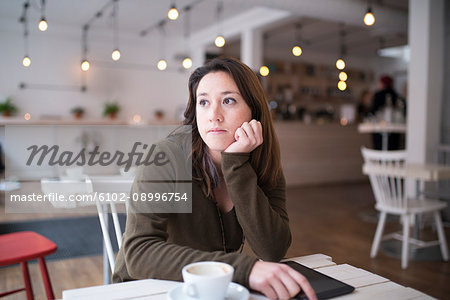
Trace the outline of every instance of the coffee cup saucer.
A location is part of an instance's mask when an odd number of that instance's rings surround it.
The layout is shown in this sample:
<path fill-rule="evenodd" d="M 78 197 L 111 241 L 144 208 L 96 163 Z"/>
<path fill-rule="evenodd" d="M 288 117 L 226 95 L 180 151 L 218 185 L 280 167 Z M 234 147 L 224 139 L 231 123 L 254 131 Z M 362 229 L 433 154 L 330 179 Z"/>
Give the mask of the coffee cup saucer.
<path fill-rule="evenodd" d="M 232 282 L 231 282 L 227 290 L 226 296 L 224 300 L 248 300 L 250 295 L 248 290 L 243 286 L 239 284 Z M 191 297 L 184 294 L 182 290 L 183 285 L 182 284 L 168 292 L 167 297 L 168 300 L 196 300 L 196 298 Z"/>

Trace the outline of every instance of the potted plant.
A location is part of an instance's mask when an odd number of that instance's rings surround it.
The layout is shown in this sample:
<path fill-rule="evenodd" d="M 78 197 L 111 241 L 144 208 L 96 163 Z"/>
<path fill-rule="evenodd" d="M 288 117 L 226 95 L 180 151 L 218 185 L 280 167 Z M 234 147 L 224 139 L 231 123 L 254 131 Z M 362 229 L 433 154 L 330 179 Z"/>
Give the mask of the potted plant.
<path fill-rule="evenodd" d="M 110 119 L 115 119 L 117 115 L 120 110 L 120 106 L 116 103 L 105 103 L 103 115 L 105 116 L 109 116 Z"/>
<path fill-rule="evenodd" d="M 156 110 L 154 114 L 155 115 L 155 119 L 158 121 L 160 121 L 164 119 L 164 111 L 160 110 Z"/>
<path fill-rule="evenodd" d="M 75 107 L 71 109 L 71 113 L 74 115 L 75 119 L 81 119 L 83 117 L 84 111 L 85 111 L 83 107 L 77 106 L 79 107 Z"/>
<path fill-rule="evenodd" d="M 12 116 L 16 111 L 17 113 L 17 107 L 13 104 L 11 103 L 12 99 L 11 98 L 7 98 L 4 102 L 0 102 L 0 112 L 4 117 L 8 117 Z"/>

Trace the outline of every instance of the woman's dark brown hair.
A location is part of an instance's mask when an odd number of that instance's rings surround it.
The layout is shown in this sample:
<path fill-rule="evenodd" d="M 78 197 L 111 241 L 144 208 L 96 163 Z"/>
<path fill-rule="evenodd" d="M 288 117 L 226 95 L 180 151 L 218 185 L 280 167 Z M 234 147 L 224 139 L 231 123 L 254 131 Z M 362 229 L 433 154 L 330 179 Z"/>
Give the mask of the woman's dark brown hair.
<path fill-rule="evenodd" d="M 203 66 L 196 69 L 191 75 L 189 79 L 189 102 L 184 115 L 185 116 L 184 125 L 192 125 L 192 158 L 193 176 L 194 180 L 201 182 L 203 192 L 208 196 L 212 196 L 212 190 L 219 185 L 219 177 L 215 166 L 205 144 L 202 139 L 198 131 L 196 116 L 196 94 L 199 83 L 204 76 L 212 72 L 226 72 L 233 78 L 242 96 L 251 110 L 253 119 L 261 122 L 263 131 L 263 143 L 251 153 L 250 162 L 258 177 L 258 184 L 266 188 L 273 188 L 281 174 L 280 153 L 278 141 L 274 129 L 266 98 L 262 87 L 257 77 L 251 69 L 237 59 L 225 57 L 227 58 L 216 58 L 210 61 Z"/>

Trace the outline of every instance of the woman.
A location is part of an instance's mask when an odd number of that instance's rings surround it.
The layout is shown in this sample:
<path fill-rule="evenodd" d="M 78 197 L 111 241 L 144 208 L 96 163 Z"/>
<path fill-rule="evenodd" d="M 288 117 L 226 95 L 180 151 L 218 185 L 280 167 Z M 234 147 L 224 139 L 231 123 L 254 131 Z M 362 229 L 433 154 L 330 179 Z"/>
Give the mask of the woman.
<path fill-rule="evenodd" d="M 231 57 L 213 60 L 194 71 L 189 80 L 189 101 L 185 114 L 185 125 L 192 125 L 192 214 L 150 213 L 129 213 L 122 247 L 119 252 L 113 278 L 115 282 L 135 279 L 152 278 L 181 280 L 181 270 L 184 265 L 197 261 L 214 260 L 232 264 L 235 269 L 234 281 L 260 292 L 273 299 L 286 299 L 296 295 L 302 288 L 310 299 L 315 299 L 315 294 L 306 279 L 288 266 L 267 261 L 279 261 L 285 254 L 291 242 L 291 237 L 285 203 L 285 183 L 280 164 L 279 149 L 263 90 L 256 76 L 247 66 Z M 183 152 L 185 141 L 181 133 L 158 144 L 158 149 L 167 153 L 170 161 L 178 161 Z M 139 169 L 132 193 L 152 190 L 147 179 L 153 176 L 151 168 Z M 167 171 L 157 173 L 180 179 L 186 177 L 182 164 L 168 166 Z M 244 237 L 254 252 L 261 260 L 238 251 L 243 247 Z M 169 184 L 166 189 L 177 189 Z"/>

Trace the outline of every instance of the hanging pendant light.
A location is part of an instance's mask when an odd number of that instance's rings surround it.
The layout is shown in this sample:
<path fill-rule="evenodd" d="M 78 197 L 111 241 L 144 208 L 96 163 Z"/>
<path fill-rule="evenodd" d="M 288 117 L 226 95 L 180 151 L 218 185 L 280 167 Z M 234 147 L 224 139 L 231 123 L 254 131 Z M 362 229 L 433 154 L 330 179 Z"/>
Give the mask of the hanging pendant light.
<path fill-rule="evenodd" d="M 185 24 L 184 29 L 185 27 L 184 38 L 184 42 L 185 46 L 184 47 L 186 52 L 189 53 L 189 46 L 190 28 L 190 12 L 191 8 L 192 7 L 189 6 L 185 7 L 184 20 Z M 187 56 L 182 60 L 182 65 L 184 69 L 189 69 L 191 68 L 193 64 L 192 59 L 188 56 Z"/>
<path fill-rule="evenodd" d="M 370 6 L 369 4 L 365 15 L 364 16 L 364 24 L 368 26 L 372 26 L 375 22 L 375 17 Z"/>
<path fill-rule="evenodd" d="M 45 0 L 41 0 L 41 19 L 38 25 L 39 30 L 43 32 L 47 30 L 48 28 L 48 24 L 45 17 Z"/>
<path fill-rule="evenodd" d="M 270 71 L 268 67 L 264 65 L 260 67 L 259 72 L 261 76 L 265 77 L 269 75 Z"/>
<path fill-rule="evenodd" d="M 26 54 L 22 61 L 23 66 L 28 67 L 31 65 L 31 60 L 29 56 L 27 55 Z"/>
<path fill-rule="evenodd" d="M 168 12 L 168 18 L 173 21 L 173 20 L 177 20 L 179 16 L 179 12 L 176 7 L 175 2 L 176 1 L 172 1 L 171 7 L 170 8 Z"/>
<path fill-rule="evenodd" d="M 292 49 L 292 54 L 297 57 L 300 56 L 303 52 L 302 48 L 300 46 L 300 35 L 301 25 L 302 24 L 298 23 L 295 26 L 295 44 Z"/>
<path fill-rule="evenodd" d="M 88 71 L 90 68 L 90 64 L 88 60 L 87 59 L 83 59 L 80 66 L 82 71 Z"/>
<path fill-rule="evenodd" d="M 222 30 L 222 17 L 223 5 L 222 0 L 219 0 L 217 6 L 217 12 L 218 28 L 218 32 L 219 32 L 216 38 L 214 44 L 215 42 L 216 47 L 220 48 L 224 46 L 226 42 L 226 41 L 223 35 L 221 34 Z"/>
<path fill-rule="evenodd" d="M 24 52 L 25 54 L 22 60 L 22 65 L 25 67 L 29 67 L 31 64 L 31 59 L 28 53 L 29 53 L 28 36 L 29 35 L 28 28 L 28 24 L 27 13 L 29 6 L 29 0 L 24 3 L 22 15 L 19 20 L 20 22 L 24 24 L 24 31 L 23 35 L 24 43 Z"/>
<path fill-rule="evenodd" d="M 161 21 L 158 26 L 159 26 L 160 38 L 160 55 L 161 59 L 157 62 L 157 66 L 158 70 L 162 71 L 166 70 L 168 65 L 167 61 L 163 58 L 165 48 L 164 29 L 165 21 Z"/>
<path fill-rule="evenodd" d="M 112 15 L 113 19 L 113 37 L 114 49 L 111 54 L 111 57 L 113 61 L 117 61 L 120 59 L 121 55 L 119 48 L 119 39 L 118 24 L 119 22 L 118 17 L 119 19 L 118 11 L 119 7 L 118 6 L 118 0 L 114 0 L 113 5 L 113 11 Z"/>

